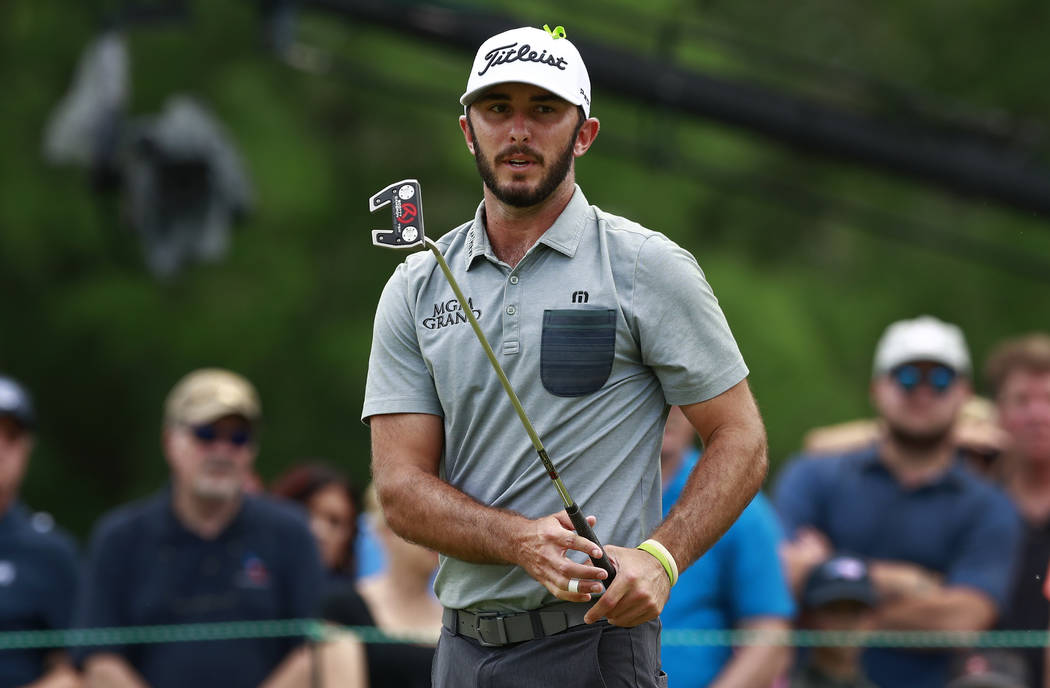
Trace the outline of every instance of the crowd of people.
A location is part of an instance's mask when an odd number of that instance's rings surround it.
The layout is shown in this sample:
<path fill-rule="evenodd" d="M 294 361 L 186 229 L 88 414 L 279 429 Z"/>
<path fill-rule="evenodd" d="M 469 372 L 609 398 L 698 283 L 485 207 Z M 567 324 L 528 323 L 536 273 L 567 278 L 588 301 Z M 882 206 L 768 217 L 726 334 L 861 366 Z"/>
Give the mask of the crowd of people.
<path fill-rule="evenodd" d="M 36 414 L 26 389 L 12 378 L 0 378 L 0 628 L 11 631 L 155 626 L 313 618 L 407 635 L 408 644 L 365 642 L 353 634 L 156 642 L 114 633 L 70 649 L 0 649 L 0 687 L 199 688 L 414 687 L 455 688 L 624 687 L 956 688 L 1050 686 L 1041 649 L 1020 654 L 861 646 L 839 642 L 795 651 L 774 640 L 723 647 L 661 643 L 662 630 L 680 628 L 785 633 L 795 628 L 825 631 L 977 631 L 996 628 L 1048 630 L 1050 584 L 1050 334 L 1003 341 L 983 368 L 992 402 L 971 421 L 976 374 L 962 330 L 928 315 L 891 324 L 876 344 L 869 392 L 877 417 L 808 435 L 804 452 L 785 461 L 768 497 L 758 491 L 769 467 L 765 431 L 740 350 L 697 259 L 663 235 L 589 204 L 575 181 L 575 159 L 588 151 L 599 133 L 586 67 L 562 27 L 505 31 L 481 44 L 462 97 L 461 134 L 478 167 L 485 196 L 474 217 L 433 244 L 444 260 L 416 253 L 396 268 L 377 307 L 362 417 L 371 426 L 373 487 L 363 500 L 340 472 L 309 462 L 294 467 L 265 495 L 253 470 L 263 406 L 252 383 L 232 371 L 202 368 L 179 380 L 163 405 L 162 446 L 171 480 L 155 494 L 101 516 L 83 556 L 47 515 L 32 512 L 16 498 L 33 448 Z M 398 187 L 391 245 L 420 243 L 413 184 Z M 548 457 L 518 424 L 522 406 L 533 414 L 587 512 L 580 514 Z M 435 329 L 432 315 L 447 311 L 453 279 L 464 285 L 461 310 L 485 316 L 482 323 L 449 318 Z M 505 362 L 506 372 L 483 369 L 475 336 Z M 362 512 L 373 548 L 355 550 Z M 583 517 L 605 546 L 584 536 Z M 534 449 L 549 466 L 538 471 Z"/>
<path fill-rule="evenodd" d="M 876 346 L 869 395 L 878 416 L 807 432 L 805 451 L 788 459 L 773 482 L 774 523 L 763 528 L 755 524 L 766 500 L 759 494 L 730 531 L 687 574 L 704 575 L 703 583 L 673 593 L 664 611 L 664 628 L 777 628 L 789 624 L 802 629 L 826 631 L 975 631 L 999 629 L 1048 630 L 1050 548 L 1050 335 L 1034 334 L 1004 341 L 990 353 L 983 372 L 993 403 L 976 405 L 995 414 L 973 412 L 976 380 L 965 338 L 959 327 L 925 316 L 890 324 Z M 800 650 L 786 660 L 782 648 L 746 646 L 720 656 L 709 648 L 664 647 L 665 664 L 699 678 L 681 685 L 826 687 L 1013 688 L 1048 686 L 1043 649 L 945 650 L 899 647 L 859 648 L 848 643 Z M 680 429 L 673 413 L 665 429 L 664 469 L 677 466 L 688 453 L 691 427 Z M 750 525 L 747 550 L 732 554 L 735 533 Z M 675 474 L 664 474 L 665 485 L 673 485 Z M 791 590 L 784 608 L 780 590 Z M 717 574 L 705 572 L 718 562 Z"/>
<path fill-rule="evenodd" d="M 312 646 L 302 638 L 241 639 L 216 642 L 134 643 L 0 652 L 0 686 L 309 686 L 319 675 L 341 686 L 427 686 L 442 609 L 432 591 L 437 554 L 402 539 L 387 527 L 373 487 L 360 494 L 340 471 L 319 462 L 302 462 L 274 481 L 268 494 L 258 494 L 252 480 L 262 406 L 251 383 L 229 370 L 195 370 L 174 387 L 165 405 L 161 442 L 171 481 L 154 495 L 110 512 L 98 521 L 82 562 L 76 543 L 43 512 L 35 513 L 17 499 L 35 439 L 36 412 L 27 390 L 11 377 L 0 377 L 0 624 L 6 631 L 141 626 L 220 621 L 321 618 L 342 626 L 373 626 L 417 640 L 410 644 L 366 643 L 345 635 Z M 976 378 L 960 328 L 926 316 L 892 324 L 877 345 L 870 389 L 877 418 L 809 433 L 805 451 L 784 463 L 768 499 L 761 491 L 714 546 L 681 576 L 660 616 L 664 629 L 837 630 L 919 630 L 1047 629 L 1050 618 L 1050 527 L 1050 335 L 1036 334 L 1005 341 L 991 353 L 983 370 L 996 413 L 994 440 L 966 429 Z M 793 650 L 780 643 L 725 646 L 671 644 L 662 649 L 662 663 L 675 686 L 916 687 L 971 686 L 1020 687 L 1045 685 L 1042 649 L 973 651 L 837 646 Z M 665 425 L 661 461 L 664 513 L 670 512 L 702 453 L 684 413 L 672 406 Z"/>
<path fill-rule="evenodd" d="M 301 688 L 324 686 L 413 688 L 428 685 L 434 638 L 440 625 L 441 609 L 428 587 L 438 559 L 436 553 L 404 541 L 385 528 L 374 496 L 364 501 L 342 472 L 317 462 L 302 462 L 274 481 L 270 492 L 262 492 L 254 468 L 262 404 L 252 383 L 232 371 L 212 368 L 194 371 L 178 382 L 167 397 L 161 434 L 163 453 L 171 473 L 168 483 L 151 496 L 110 511 L 98 520 L 82 558 L 75 543 L 45 512 L 34 513 L 17 499 L 33 446 L 36 412 L 26 387 L 10 377 L 0 377 L 0 630 L 13 631 L 143 627 L 222 622 L 321 619 L 338 626 L 367 626 L 405 637 L 405 644 L 363 643 L 351 634 L 332 633 L 322 636 L 246 637 L 221 641 L 142 642 L 131 634 L 104 643 L 36 650 L 0 649 L 0 686 L 46 688 L 86 686 L 141 688 L 229 687 Z M 360 577 L 356 563 L 358 549 L 385 562 L 380 570 Z M 358 535 L 360 523 L 371 537 Z"/>

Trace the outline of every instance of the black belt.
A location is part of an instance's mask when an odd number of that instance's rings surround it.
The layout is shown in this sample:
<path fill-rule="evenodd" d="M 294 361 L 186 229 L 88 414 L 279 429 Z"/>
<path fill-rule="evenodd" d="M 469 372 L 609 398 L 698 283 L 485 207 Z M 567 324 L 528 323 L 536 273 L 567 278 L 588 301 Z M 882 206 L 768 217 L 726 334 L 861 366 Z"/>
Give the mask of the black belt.
<path fill-rule="evenodd" d="M 575 626 L 582 625 L 590 605 L 569 604 L 562 607 L 549 607 L 538 610 L 516 613 L 494 612 L 472 612 L 445 608 L 443 614 L 443 625 L 454 634 L 469 637 L 486 647 L 501 646 L 555 635 Z"/>

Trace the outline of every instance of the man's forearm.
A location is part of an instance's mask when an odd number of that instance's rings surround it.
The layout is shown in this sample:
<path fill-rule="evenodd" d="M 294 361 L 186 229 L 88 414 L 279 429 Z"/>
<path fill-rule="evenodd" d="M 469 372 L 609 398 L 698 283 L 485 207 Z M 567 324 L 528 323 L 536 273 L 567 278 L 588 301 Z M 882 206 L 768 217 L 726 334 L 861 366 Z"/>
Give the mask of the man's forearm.
<path fill-rule="evenodd" d="M 367 661 L 362 644 L 353 634 L 341 633 L 337 635 L 330 635 L 329 639 L 314 646 L 302 646 L 289 653 L 258 688 L 303 688 L 314 685 L 315 678 L 322 686 L 337 686 L 341 688 L 365 688 L 367 684 Z"/>
<path fill-rule="evenodd" d="M 882 630 L 931 630 L 938 631 L 967 630 L 982 630 L 991 627 L 997 617 L 994 603 L 984 594 L 971 589 L 958 587 L 936 587 L 923 596 L 903 597 L 889 600 L 879 605 L 876 617 L 878 628 Z"/>
<path fill-rule="evenodd" d="M 788 668 L 793 653 L 788 646 L 768 644 L 743 646 L 735 649 L 733 656 L 711 684 L 709 688 L 769 688 Z M 745 628 L 752 630 L 790 631 L 789 623 L 781 619 L 769 619 L 764 621 L 746 624 Z"/>
<path fill-rule="evenodd" d="M 79 675 L 70 661 L 67 653 L 59 651 L 52 654 L 48 659 L 47 663 L 49 667 L 45 674 L 24 688 L 80 688 L 83 684 Z"/>
<path fill-rule="evenodd" d="M 652 536 L 669 549 L 675 558 L 680 570 L 684 570 L 716 542 L 732 524 L 758 491 L 765 477 L 768 463 L 765 431 L 756 410 L 752 418 L 716 429 L 706 440 L 703 458 L 692 471 L 681 496 L 664 521 Z M 744 388 L 749 403 L 753 405 L 749 392 Z M 692 422 L 689 409 L 682 407 Z"/>
<path fill-rule="evenodd" d="M 387 521 L 393 531 L 406 539 L 462 560 L 478 563 L 512 563 L 508 551 L 516 527 L 521 528 L 527 519 L 513 512 L 485 506 L 450 485 L 436 476 L 418 468 L 402 465 L 390 465 L 375 472 L 376 489 Z"/>
<path fill-rule="evenodd" d="M 85 682 L 88 688 L 149 688 L 149 686 L 123 658 L 116 654 L 105 653 L 89 657 L 85 664 Z"/>

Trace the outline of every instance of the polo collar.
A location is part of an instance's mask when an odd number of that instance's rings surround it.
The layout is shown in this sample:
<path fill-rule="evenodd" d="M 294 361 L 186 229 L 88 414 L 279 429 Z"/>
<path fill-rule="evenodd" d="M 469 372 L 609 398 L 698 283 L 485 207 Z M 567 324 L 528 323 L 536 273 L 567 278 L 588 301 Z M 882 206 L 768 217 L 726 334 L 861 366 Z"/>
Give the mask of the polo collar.
<path fill-rule="evenodd" d="M 160 525 L 162 535 L 170 540 L 177 540 L 189 537 L 195 540 L 211 542 L 224 540 L 240 531 L 246 508 L 250 508 L 247 503 L 253 498 L 249 495 L 242 495 L 240 508 L 225 528 L 212 539 L 205 539 L 185 526 L 175 513 L 173 501 L 172 486 L 169 482 L 162 491 L 160 499 L 163 514 Z"/>
<path fill-rule="evenodd" d="M 965 473 L 968 469 L 964 466 L 964 458 L 958 451 L 947 469 L 930 482 L 915 489 L 947 488 L 958 490 L 964 488 L 967 478 Z M 860 464 L 865 471 L 881 471 L 896 482 L 896 478 L 890 470 L 883 464 L 879 450 L 878 445 L 874 445 L 861 453 Z"/>
<path fill-rule="evenodd" d="M 537 243 L 543 244 L 571 258 L 575 255 L 585 229 L 593 216 L 590 206 L 579 185 L 575 185 L 575 190 L 569 202 L 553 224 L 546 230 Z M 497 260 L 491 247 L 486 230 L 484 201 L 477 208 L 474 220 L 467 232 L 465 258 L 467 271 L 473 266 L 477 257 L 484 256 L 493 261 Z"/>

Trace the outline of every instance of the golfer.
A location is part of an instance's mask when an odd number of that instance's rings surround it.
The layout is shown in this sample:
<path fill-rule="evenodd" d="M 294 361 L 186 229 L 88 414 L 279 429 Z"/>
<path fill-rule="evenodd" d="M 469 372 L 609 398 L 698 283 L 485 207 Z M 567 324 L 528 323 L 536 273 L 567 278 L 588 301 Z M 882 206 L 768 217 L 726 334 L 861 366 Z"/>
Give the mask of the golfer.
<path fill-rule="evenodd" d="M 436 688 L 544 686 L 666 686 L 659 658 L 659 614 L 679 573 L 719 539 L 756 492 L 766 472 L 765 431 L 746 381 L 748 371 L 710 287 L 694 258 L 663 235 L 590 205 L 575 181 L 575 159 L 589 151 L 600 129 L 591 112 L 590 80 L 579 53 L 562 31 L 519 28 L 493 36 L 478 49 L 461 102 L 460 127 L 485 187 L 475 217 L 436 241 L 571 494 L 586 512 L 617 571 L 615 579 L 605 590 L 606 573 L 587 559 L 601 550 L 573 531 L 560 499 L 432 253 L 412 254 L 390 277 L 377 308 L 363 416 L 371 425 L 374 479 L 388 523 L 400 535 L 442 553 L 434 588 L 446 611 L 432 674 Z M 704 442 L 704 453 L 673 511 L 661 521 L 660 445 L 669 405 L 680 405 Z"/>

